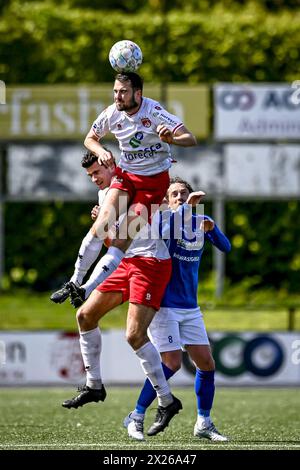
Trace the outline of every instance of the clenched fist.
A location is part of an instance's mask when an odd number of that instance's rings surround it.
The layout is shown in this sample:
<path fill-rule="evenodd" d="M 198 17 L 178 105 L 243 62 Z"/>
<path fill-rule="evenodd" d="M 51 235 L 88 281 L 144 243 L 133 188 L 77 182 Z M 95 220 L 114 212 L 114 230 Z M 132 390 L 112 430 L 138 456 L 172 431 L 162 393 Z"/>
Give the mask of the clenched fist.
<path fill-rule="evenodd" d="M 173 136 L 172 132 L 169 128 L 164 125 L 161 124 L 157 126 L 157 130 L 160 140 L 169 144 L 172 144 L 173 142 Z"/>

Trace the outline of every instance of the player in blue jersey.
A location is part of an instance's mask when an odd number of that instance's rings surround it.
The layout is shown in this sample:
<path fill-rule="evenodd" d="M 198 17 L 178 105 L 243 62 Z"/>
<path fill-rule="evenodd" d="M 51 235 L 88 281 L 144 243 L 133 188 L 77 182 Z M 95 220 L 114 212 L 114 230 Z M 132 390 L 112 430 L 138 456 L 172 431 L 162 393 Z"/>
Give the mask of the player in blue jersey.
<path fill-rule="evenodd" d="M 192 240 L 185 229 L 182 238 L 175 238 L 171 236 L 167 242 L 172 260 L 172 275 L 166 290 L 161 304 L 161 308 L 156 314 L 149 328 L 149 336 L 161 355 L 165 375 L 168 380 L 181 366 L 182 353 L 181 348 L 185 348 L 196 367 L 195 387 L 198 415 L 194 430 L 194 436 L 205 438 L 215 441 L 227 441 L 226 437 L 220 434 L 211 420 L 210 415 L 215 391 L 214 380 L 215 366 L 201 312 L 197 303 L 198 271 L 204 247 L 204 240 L 208 241 L 222 251 L 228 253 L 231 248 L 230 242 L 217 226 L 213 220 L 206 216 L 192 215 L 193 223 L 197 228 L 197 217 L 203 231 L 194 231 L 195 236 Z M 138 440 L 144 440 L 143 423 L 146 410 L 156 397 L 156 393 L 147 379 L 134 409 L 124 420 L 124 426 L 127 427 L 129 436 Z M 192 193 L 192 187 L 180 178 L 176 178 L 171 181 L 167 196 L 169 206 L 174 212 L 187 201 L 191 204 L 199 204 L 201 193 Z M 152 436 L 151 427 L 147 434 Z"/>

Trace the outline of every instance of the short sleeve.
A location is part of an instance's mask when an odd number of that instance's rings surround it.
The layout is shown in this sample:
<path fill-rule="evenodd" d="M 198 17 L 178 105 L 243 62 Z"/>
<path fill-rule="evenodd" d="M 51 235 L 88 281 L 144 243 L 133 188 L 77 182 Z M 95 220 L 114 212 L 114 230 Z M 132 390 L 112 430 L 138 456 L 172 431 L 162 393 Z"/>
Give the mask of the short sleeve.
<path fill-rule="evenodd" d="M 107 113 L 107 109 L 105 109 L 96 119 L 92 125 L 91 129 L 94 133 L 99 139 L 104 136 L 109 132 L 108 118 Z"/>
<path fill-rule="evenodd" d="M 156 103 L 153 107 L 153 111 L 152 113 L 155 118 L 155 122 L 157 126 L 161 124 L 167 126 L 174 134 L 181 127 L 183 127 L 183 124 L 180 118 L 170 113 L 165 109 L 158 103 Z"/>
<path fill-rule="evenodd" d="M 98 205 L 101 207 L 103 204 L 105 198 L 109 189 L 109 187 L 106 188 L 98 191 Z"/>

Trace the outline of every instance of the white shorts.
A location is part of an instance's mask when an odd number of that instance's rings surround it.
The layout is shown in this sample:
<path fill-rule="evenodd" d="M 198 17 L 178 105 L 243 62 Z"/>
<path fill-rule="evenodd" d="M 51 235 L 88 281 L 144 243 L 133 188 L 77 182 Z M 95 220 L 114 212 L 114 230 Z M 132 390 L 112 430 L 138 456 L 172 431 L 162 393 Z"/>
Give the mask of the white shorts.
<path fill-rule="evenodd" d="M 151 340 L 159 352 L 166 352 L 180 349 L 187 345 L 209 345 L 209 342 L 204 323 L 202 314 L 199 307 L 192 309 L 188 309 L 170 308 L 162 307 L 155 315 L 148 329 L 148 333 Z"/>

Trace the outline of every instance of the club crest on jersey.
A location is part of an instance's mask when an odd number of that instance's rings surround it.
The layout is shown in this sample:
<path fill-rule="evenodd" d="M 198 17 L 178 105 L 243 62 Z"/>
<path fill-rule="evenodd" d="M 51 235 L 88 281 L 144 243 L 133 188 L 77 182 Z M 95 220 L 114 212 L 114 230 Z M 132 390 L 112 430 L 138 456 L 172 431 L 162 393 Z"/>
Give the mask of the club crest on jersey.
<path fill-rule="evenodd" d="M 141 121 L 144 127 L 150 128 L 149 127 L 151 126 L 151 122 L 149 118 L 142 118 Z"/>
<path fill-rule="evenodd" d="M 155 109 L 159 110 L 163 109 L 159 106 L 155 106 Z"/>
<path fill-rule="evenodd" d="M 122 129 L 122 125 L 119 123 L 117 123 L 117 129 L 120 130 Z"/>

